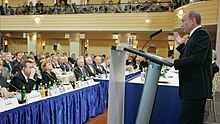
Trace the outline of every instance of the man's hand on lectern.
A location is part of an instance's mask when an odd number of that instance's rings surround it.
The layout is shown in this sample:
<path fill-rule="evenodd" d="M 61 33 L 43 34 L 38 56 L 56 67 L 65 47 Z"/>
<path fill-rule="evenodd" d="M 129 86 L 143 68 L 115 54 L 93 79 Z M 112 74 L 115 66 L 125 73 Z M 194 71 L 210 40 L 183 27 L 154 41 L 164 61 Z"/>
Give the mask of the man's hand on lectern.
<path fill-rule="evenodd" d="M 173 64 L 174 63 L 174 59 L 168 57 L 163 59 L 168 62 Z"/>

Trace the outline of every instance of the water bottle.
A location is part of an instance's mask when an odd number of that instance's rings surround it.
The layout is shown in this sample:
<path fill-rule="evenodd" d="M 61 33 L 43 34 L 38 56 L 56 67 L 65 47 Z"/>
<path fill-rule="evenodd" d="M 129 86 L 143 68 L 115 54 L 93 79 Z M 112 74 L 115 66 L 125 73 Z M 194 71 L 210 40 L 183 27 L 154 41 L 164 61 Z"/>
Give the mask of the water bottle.
<path fill-rule="evenodd" d="M 24 101 L 25 100 L 26 92 L 25 85 L 23 85 L 21 93 L 21 100 Z"/>
<path fill-rule="evenodd" d="M 42 98 L 43 97 L 47 96 L 45 94 L 45 88 L 43 84 L 41 91 Z"/>
<path fill-rule="evenodd" d="M 34 83 L 33 88 L 33 90 L 36 90 L 36 86 L 37 88 L 36 83 Z"/>

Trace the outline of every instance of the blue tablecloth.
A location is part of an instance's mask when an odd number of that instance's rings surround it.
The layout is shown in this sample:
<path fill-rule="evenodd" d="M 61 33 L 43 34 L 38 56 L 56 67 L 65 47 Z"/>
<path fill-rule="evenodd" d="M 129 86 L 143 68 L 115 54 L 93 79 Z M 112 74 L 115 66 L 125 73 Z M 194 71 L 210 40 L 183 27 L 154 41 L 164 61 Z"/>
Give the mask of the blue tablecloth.
<path fill-rule="evenodd" d="M 180 105 L 179 93 L 179 89 L 178 87 L 170 86 L 165 86 L 159 85 L 156 93 L 156 97 L 154 103 L 154 105 L 151 117 L 150 124 L 176 124 L 177 122 L 177 118 Z M 135 124 L 137 114 L 140 101 L 143 88 L 143 84 L 133 83 L 126 83 L 125 94 L 125 109 L 124 114 L 125 112 L 124 119 L 125 124 Z"/>
<path fill-rule="evenodd" d="M 92 117 L 104 112 L 104 104 L 102 95 L 101 86 L 102 85 L 98 84 L 93 86 L 67 93 L 54 97 L 42 100 L 23 106 L 0 113 L 0 124 L 81 124 Z"/>
<path fill-rule="evenodd" d="M 102 94 L 102 96 L 104 100 L 104 105 L 107 106 L 108 106 L 108 95 L 109 81 L 108 79 L 94 79 L 95 82 L 100 82 L 101 86 Z M 127 82 L 141 75 L 139 74 L 141 73 L 139 70 L 138 72 L 132 73 L 125 76 L 125 80 L 127 80 L 124 82 Z"/>

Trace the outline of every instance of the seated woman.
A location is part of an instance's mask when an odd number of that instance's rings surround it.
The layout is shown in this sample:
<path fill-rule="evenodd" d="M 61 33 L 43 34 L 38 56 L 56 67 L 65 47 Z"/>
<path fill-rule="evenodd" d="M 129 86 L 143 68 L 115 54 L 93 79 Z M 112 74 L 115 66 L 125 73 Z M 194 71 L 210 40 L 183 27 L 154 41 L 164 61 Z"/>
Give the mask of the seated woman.
<path fill-rule="evenodd" d="M 41 66 L 42 70 L 42 78 L 45 83 L 45 85 L 46 83 L 48 87 L 49 86 L 49 82 L 51 82 L 51 87 L 55 82 L 56 81 L 58 80 L 55 74 L 55 73 L 52 72 L 53 67 L 52 66 L 51 62 L 50 61 L 46 61 L 44 62 L 43 62 Z"/>

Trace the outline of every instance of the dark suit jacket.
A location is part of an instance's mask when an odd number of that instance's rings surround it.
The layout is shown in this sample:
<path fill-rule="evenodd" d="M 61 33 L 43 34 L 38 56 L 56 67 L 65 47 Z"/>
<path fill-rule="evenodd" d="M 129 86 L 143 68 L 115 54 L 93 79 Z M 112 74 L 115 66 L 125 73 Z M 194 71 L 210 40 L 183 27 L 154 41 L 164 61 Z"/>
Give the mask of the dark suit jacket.
<path fill-rule="evenodd" d="M 219 72 L 219 68 L 217 64 L 216 63 L 217 62 L 212 63 L 212 80 L 213 78 L 215 74 L 215 73 Z"/>
<path fill-rule="evenodd" d="M 17 73 L 20 69 L 20 62 L 16 63 L 12 68 L 12 74 L 16 74 L 16 71 Z"/>
<path fill-rule="evenodd" d="M 95 73 L 93 73 L 88 65 L 85 65 L 85 68 L 89 74 L 89 76 L 91 76 L 95 77 L 97 73 L 98 74 L 102 74 L 103 72 L 100 70 L 94 65 L 92 65 L 94 72 Z"/>
<path fill-rule="evenodd" d="M 78 66 L 74 68 L 74 74 L 77 80 L 79 80 L 79 77 L 84 77 L 80 68 Z M 85 68 L 84 66 L 84 69 L 86 77 L 90 76 L 89 75 L 89 74 Z"/>
<path fill-rule="evenodd" d="M 53 86 L 54 82 L 57 80 L 58 80 L 55 74 L 56 73 L 51 72 L 51 74 L 49 74 L 46 72 L 42 72 L 42 77 L 43 81 L 48 85 L 46 86 L 49 86 L 49 82 L 51 82 L 51 86 Z"/>
<path fill-rule="evenodd" d="M 208 32 L 202 27 L 195 30 L 195 31 L 189 39 L 187 43 L 186 44 L 182 44 L 177 47 L 177 49 L 180 53 L 180 58 L 174 61 L 174 66 L 176 70 L 179 70 L 179 88 L 180 98 L 183 99 L 201 99 L 206 98 L 211 96 L 212 81 L 211 76 L 212 53 L 211 44 L 211 38 Z"/>
<path fill-rule="evenodd" d="M 32 79 L 28 79 L 28 82 L 26 82 L 25 78 L 21 72 L 22 71 L 18 71 L 12 78 L 10 83 L 14 86 L 13 88 L 12 86 L 10 86 L 10 90 L 12 91 L 16 91 L 16 89 L 22 90 L 23 85 L 25 85 L 26 92 L 29 93 L 30 93 L 33 88 L 33 87 L 36 82 L 36 81 Z M 14 87 L 15 87 L 17 87 L 15 89 Z"/>
<path fill-rule="evenodd" d="M 61 63 L 60 66 L 60 68 L 64 71 L 70 71 L 70 70 L 66 64 L 65 63 Z"/>
<path fill-rule="evenodd" d="M 1 87 L 3 87 L 8 88 L 9 86 L 7 82 L 7 79 L 1 75 L 0 76 L 0 83 Z"/>
<path fill-rule="evenodd" d="M 9 72 L 13 71 L 12 70 L 12 66 L 13 68 L 12 62 L 9 62 L 9 64 L 4 60 L 3 62 L 3 66 L 8 68 Z M 10 64 L 10 66 L 8 65 Z M 11 68 L 9 67 L 11 66 Z"/>

